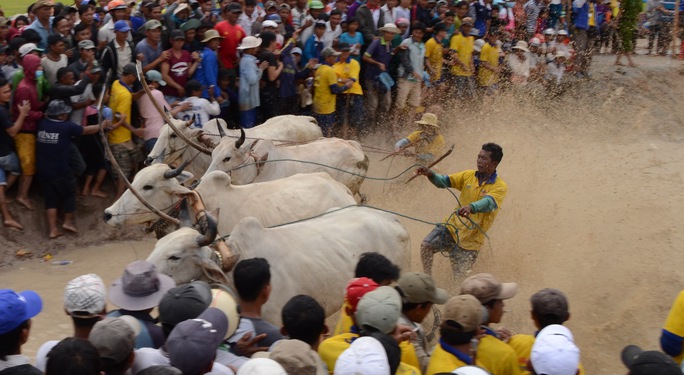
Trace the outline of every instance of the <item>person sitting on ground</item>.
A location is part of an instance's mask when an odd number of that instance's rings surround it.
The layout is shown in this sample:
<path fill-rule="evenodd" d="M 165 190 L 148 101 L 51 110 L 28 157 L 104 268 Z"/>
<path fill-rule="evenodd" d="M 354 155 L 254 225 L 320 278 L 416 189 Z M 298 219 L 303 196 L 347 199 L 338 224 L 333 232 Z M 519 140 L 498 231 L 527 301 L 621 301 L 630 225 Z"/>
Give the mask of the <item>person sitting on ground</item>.
<path fill-rule="evenodd" d="M 120 308 L 109 313 L 107 317 L 119 317 L 123 315 L 131 315 L 140 321 L 141 331 L 136 340 L 136 349 L 147 347 L 159 348 L 164 342 L 164 336 L 161 328 L 155 324 L 155 320 L 150 314 L 153 309 L 158 306 L 161 299 L 167 291 L 175 286 L 175 282 L 169 276 L 158 273 L 153 263 L 146 261 L 135 261 L 127 265 L 122 276 L 114 281 L 110 286 L 108 295 L 110 302 Z"/>
<path fill-rule="evenodd" d="M 31 319 L 40 313 L 43 304 L 41 299 L 37 293 L 33 291 L 26 291 L 18 293 L 9 289 L 2 289 L 0 292 L 0 366 L 2 375 L 42 375 L 41 371 L 31 365 L 27 356 L 22 355 L 22 347 L 28 340 L 31 327 Z"/>
<path fill-rule="evenodd" d="M 187 82 L 185 89 L 188 96 L 181 104 L 184 108 L 182 112 L 178 113 L 177 117 L 185 121 L 192 119 L 194 120 L 192 126 L 196 128 L 201 128 L 208 123 L 210 119 L 219 115 L 221 111 L 219 100 L 223 101 L 222 97 L 217 100 L 212 89 L 208 90 L 209 94 L 209 101 L 202 96 L 202 86 L 200 82 L 194 79 Z"/>
<path fill-rule="evenodd" d="M 103 281 L 97 274 L 86 274 L 78 277 L 68 282 L 64 291 L 64 312 L 71 318 L 74 329 L 73 337 L 87 339 L 94 325 L 101 320 L 106 313 L 106 289 Z M 56 340 L 51 340 L 40 346 L 36 354 L 35 367 L 44 372 L 45 370 L 47 355 L 51 349 L 60 342 Z"/>
<path fill-rule="evenodd" d="M 107 318 L 95 324 L 88 338 L 98 351 L 101 362 L 102 370 L 108 375 L 125 375 L 131 367 L 135 358 L 134 347 L 137 335 L 140 333 L 140 325 L 137 320 L 129 316 L 123 316 L 119 318 Z"/>
<path fill-rule="evenodd" d="M 533 374 L 572 375 L 580 374 L 579 366 L 580 356 L 580 349 L 575 345 L 573 336 L 569 329 L 561 325 L 549 325 L 543 329 L 538 333 L 533 346 L 528 364 L 528 370 Z M 664 374 L 662 371 L 658 374 Z"/>
<path fill-rule="evenodd" d="M 671 358 L 664 353 L 657 351 L 643 351 L 640 347 L 633 345 L 629 345 L 622 350 L 621 357 L 623 363 L 629 370 L 628 375 L 680 375 L 682 371 L 677 363 Z"/>
<path fill-rule="evenodd" d="M 80 338 L 70 337 L 59 342 L 48 354 L 45 373 L 47 375 L 100 375 L 101 364 L 97 349 L 88 341 Z"/>
<path fill-rule="evenodd" d="M 398 141 L 394 147 L 396 152 L 410 147 L 414 147 L 416 158 L 420 161 L 426 163 L 430 162 L 443 153 L 445 144 L 444 137 L 440 134 L 437 116 L 431 113 L 424 113 L 420 121 L 415 121 L 416 124 L 420 125 L 421 129 L 413 132 L 406 137 Z"/>
<path fill-rule="evenodd" d="M 216 365 L 214 361 L 218 349 L 225 337 L 228 327 L 228 321 L 226 315 L 217 308 L 209 308 L 196 319 L 189 319 L 176 325 L 164 345 L 168 353 L 170 365 L 179 369 L 185 374 L 201 375 L 207 373 L 224 373 L 227 368 L 212 370 Z"/>

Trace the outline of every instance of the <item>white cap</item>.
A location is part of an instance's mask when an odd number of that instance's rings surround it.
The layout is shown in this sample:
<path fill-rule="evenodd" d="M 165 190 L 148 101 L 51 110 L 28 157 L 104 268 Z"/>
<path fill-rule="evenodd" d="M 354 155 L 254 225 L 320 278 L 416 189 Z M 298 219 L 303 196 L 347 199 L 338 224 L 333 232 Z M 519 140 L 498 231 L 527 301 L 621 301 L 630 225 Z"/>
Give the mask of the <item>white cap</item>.
<path fill-rule="evenodd" d="M 480 367 L 476 366 L 464 366 L 450 372 L 453 374 L 462 375 L 490 375 L 490 373 Z"/>
<path fill-rule="evenodd" d="M 271 359 L 267 358 L 253 358 L 244 363 L 239 369 L 235 375 L 287 375 L 287 374 L 283 367 L 277 362 Z"/>
<path fill-rule="evenodd" d="M 475 40 L 473 49 L 478 52 L 481 52 L 482 48 L 485 44 L 485 41 L 482 39 L 478 39 L 476 40 Z"/>
<path fill-rule="evenodd" d="M 375 338 L 366 336 L 354 340 L 350 347 L 340 354 L 335 364 L 334 375 L 390 375 L 390 368 L 388 358 L 383 345 Z"/>
<path fill-rule="evenodd" d="M 269 27 L 274 28 L 278 28 L 278 24 L 274 21 L 270 20 L 265 20 L 267 21 L 263 21 L 262 25 L 262 29 L 265 28 Z"/>
<path fill-rule="evenodd" d="M 291 54 L 297 53 L 301 55 L 302 55 L 302 49 L 298 47 L 294 47 L 293 49 L 292 47 Z"/>
<path fill-rule="evenodd" d="M 71 315 L 82 318 L 89 318 L 97 316 L 104 311 L 106 303 L 106 289 L 103 281 L 97 274 L 86 274 L 71 280 L 66 286 L 64 293 L 64 309 Z"/>
<path fill-rule="evenodd" d="M 19 53 L 22 58 L 28 54 L 29 53 L 36 50 L 41 51 L 43 49 L 39 49 L 35 43 L 26 43 L 19 48 Z"/>
<path fill-rule="evenodd" d="M 558 31 L 557 35 L 562 35 L 567 36 L 568 34 L 569 33 L 565 30 L 562 30 Z"/>
<path fill-rule="evenodd" d="M 541 44 L 541 40 L 538 38 L 534 37 L 530 39 L 529 44 L 531 46 L 540 46 Z"/>
<path fill-rule="evenodd" d="M 531 350 L 530 361 L 536 373 L 541 374 L 566 375 L 576 375 L 580 360 L 580 349 L 575 345 L 573 336 L 569 329 L 561 325 L 549 325 L 540 331 L 536 338 Z"/>

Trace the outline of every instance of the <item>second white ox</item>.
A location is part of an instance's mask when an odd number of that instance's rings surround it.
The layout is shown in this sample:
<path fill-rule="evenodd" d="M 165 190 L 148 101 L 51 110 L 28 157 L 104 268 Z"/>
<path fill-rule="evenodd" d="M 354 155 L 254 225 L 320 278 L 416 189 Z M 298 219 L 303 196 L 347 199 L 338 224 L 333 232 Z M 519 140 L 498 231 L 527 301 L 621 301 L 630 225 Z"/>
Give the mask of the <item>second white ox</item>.
<path fill-rule="evenodd" d="M 354 194 L 358 194 L 368 169 L 369 161 L 358 142 L 334 138 L 321 138 L 307 143 L 292 145 L 275 145 L 272 141 L 266 140 L 254 141 L 248 144 L 242 137 L 236 141 L 224 137 L 212 152 L 212 161 L 206 173 L 218 170 L 227 172 L 232 176 L 233 183 L 241 185 L 256 182 L 270 181 L 301 173 L 327 172 L 336 180 L 347 186 Z"/>
<path fill-rule="evenodd" d="M 410 238 L 407 230 L 394 215 L 364 207 L 350 207 L 313 219 L 270 229 L 265 229 L 258 220 L 252 217 L 244 218 L 225 241 L 231 251 L 242 259 L 261 257 L 267 259 L 270 265 L 272 290 L 268 303 L 264 306 L 263 315 L 266 320 L 278 324 L 282 308 L 289 299 L 300 294 L 310 295 L 323 305 L 328 317 L 339 310 L 343 302 L 343 292 L 347 283 L 353 276 L 355 267 L 360 255 L 366 252 L 379 252 L 399 266 L 407 268 L 410 264 Z M 159 271 L 172 277 L 178 284 L 200 279 L 211 282 L 219 281 L 225 276 L 211 259 L 213 250 L 206 246 L 214 240 L 212 236 L 203 235 L 191 228 L 182 228 L 159 240 L 147 260 L 155 264 Z M 232 280 L 232 276 L 227 276 L 227 280 Z"/>
<path fill-rule="evenodd" d="M 187 161 L 192 161 L 187 170 L 197 177 L 204 175 L 211 161 L 211 156 L 204 154 L 190 146 L 173 131 L 169 125 L 165 124 L 161 129 L 154 147 L 147 157 L 146 163 L 175 163 L 179 165 Z M 320 128 L 312 117 L 287 115 L 272 118 L 260 125 L 246 130 L 247 137 L 285 141 L 299 142 L 314 140 L 323 136 Z M 210 143 L 218 143 L 222 133 L 232 137 L 239 137 L 241 134 L 239 130 L 228 129 L 225 121 L 221 119 L 213 119 L 202 125 L 202 129 L 188 127 L 188 122 L 180 120 L 172 119 L 174 125 L 190 139 L 199 142 L 201 137 L 208 138 Z"/>
<path fill-rule="evenodd" d="M 219 208 L 219 234 L 224 235 L 230 234 L 240 220 L 248 216 L 258 217 L 267 227 L 321 214 L 331 207 L 347 206 L 357 204 L 348 188 L 333 179 L 325 173 L 300 174 L 276 181 L 240 186 L 231 184 L 231 178 L 225 173 L 217 171 L 203 177 L 195 189 L 199 194 L 207 210 L 212 211 Z M 171 169 L 167 164 L 156 164 L 140 170 L 131 185 L 149 203 L 160 210 L 174 206 L 179 200 L 179 195 L 189 194 L 191 190 L 181 184 L 192 177 L 191 173 Z M 122 196 L 111 206 L 104 211 L 104 219 L 107 224 L 114 226 L 129 224 L 141 224 L 155 221 L 158 217 L 143 205 L 130 191 L 126 190 Z"/>

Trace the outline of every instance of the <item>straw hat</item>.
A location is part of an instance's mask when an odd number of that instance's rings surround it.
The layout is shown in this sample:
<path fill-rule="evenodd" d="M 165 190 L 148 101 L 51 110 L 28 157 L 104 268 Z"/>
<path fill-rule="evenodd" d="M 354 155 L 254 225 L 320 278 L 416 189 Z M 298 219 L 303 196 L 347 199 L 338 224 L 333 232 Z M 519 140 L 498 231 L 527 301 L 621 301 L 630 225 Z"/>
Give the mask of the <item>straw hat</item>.
<path fill-rule="evenodd" d="M 438 121 L 438 119 L 436 115 L 431 113 L 424 113 L 420 121 L 415 121 L 416 124 L 423 125 L 431 126 L 437 128 L 439 128 Z"/>
<path fill-rule="evenodd" d="M 255 48 L 260 46 L 262 42 L 262 39 L 257 37 L 252 36 L 248 36 L 243 39 L 241 45 L 236 49 L 243 50 L 248 49 Z"/>
<path fill-rule="evenodd" d="M 529 52 L 528 46 L 527 42 L 523 41 L 518 41 L 514 47 L 511 48 L 521 50 L 525 52 Z"/>
<path fill-rule="evenodd" d="M 213 39 L 220 38 L 218 39 L 222 39 L 224 38 L 218 34 L 220 33 L 216 30 L 212 29 L 205 31 L 204 35 L 204 39 L 200 42 L 205 43 Z"/>
<path fill-rule="evenodd" d="M 378 31 L 383 32 L 390 32 L 396 34 L 400 34 L 401 32 L 401 30 L 393 23 L 386 23 L 383 27 L 379 28 Z"/>

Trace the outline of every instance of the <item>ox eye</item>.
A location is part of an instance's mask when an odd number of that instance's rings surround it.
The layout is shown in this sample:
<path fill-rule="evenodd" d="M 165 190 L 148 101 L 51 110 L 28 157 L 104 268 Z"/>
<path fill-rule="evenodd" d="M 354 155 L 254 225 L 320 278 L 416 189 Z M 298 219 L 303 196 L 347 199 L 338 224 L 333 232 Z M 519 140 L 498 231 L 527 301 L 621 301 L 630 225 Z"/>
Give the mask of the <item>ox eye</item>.
<path fill-rule="evenodd" d="M 153 188 L 153 186 L 149 185 L 145 185 L 144 187 L 143 185 L 143 190 L 152 190 Z"/>
<path fill-rule="evenodd" d="M 180 258 L 176 256 L 171 256 L 167 259 L 171 260 L 175 260 L 173 261 L 178 260 L 180 259 Z"/>
<path fill-rule="evenodd" d="M 173 133 L 175 134 L 171 134 L 170 137 L 173 138 L 177 138 L 178 137 L 177 134 Z"/>
<path fill-rule="evenodd" d="M 229 162 L 231 158 L 232 157 L 227 157 L 223 159 L 223 162 Z"/>

